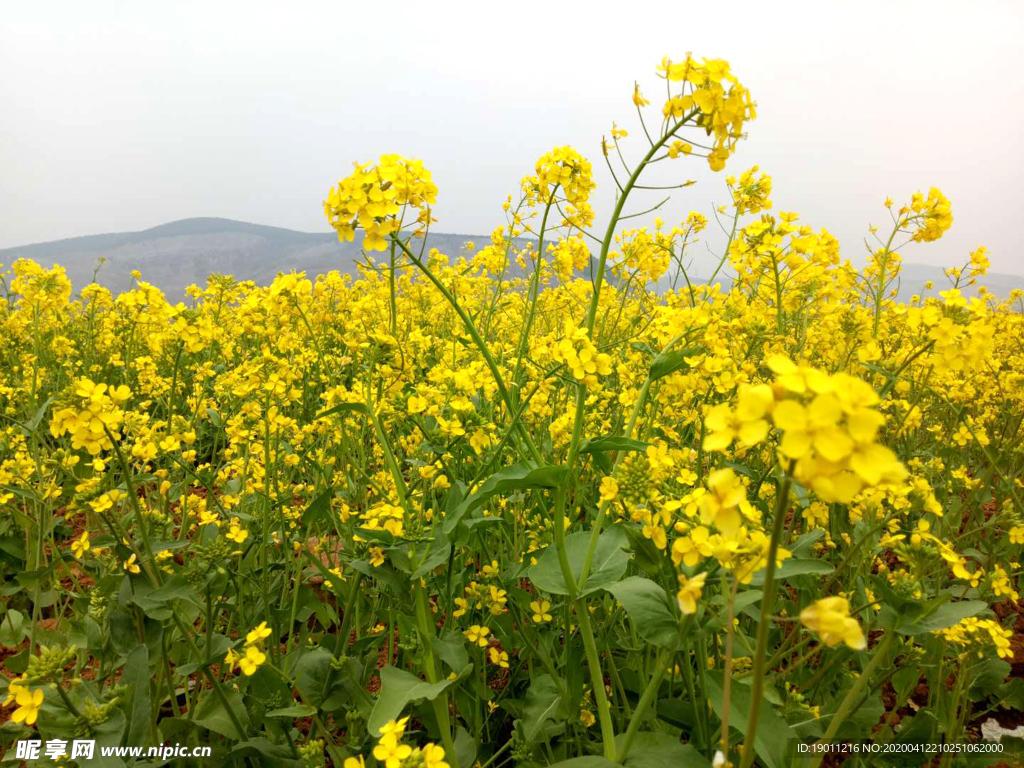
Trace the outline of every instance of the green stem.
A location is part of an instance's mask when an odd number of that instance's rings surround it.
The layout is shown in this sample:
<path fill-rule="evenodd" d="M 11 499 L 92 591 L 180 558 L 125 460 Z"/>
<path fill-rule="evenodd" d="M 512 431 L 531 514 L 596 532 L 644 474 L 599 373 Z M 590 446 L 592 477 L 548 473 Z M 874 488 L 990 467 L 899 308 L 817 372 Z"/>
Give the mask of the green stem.
<path fill-rule="evenodd" d="M 858 678 L 855 684 L 847 693 L 818 744 L 826 744 L 830 742 L 868 685 L 871 677 L 876 670 L 887 660 L 889 647 L 895 638 L 895 632 L 888 632 L 872 652 L 873 656 L 868 666 Z M 818 768 L 824 757 L 824 753 L 819 753 L 812 762 L 811 768 Z"/>
<path fill-rule="evenodd" d="M 428 680 L 432 684 L 440 681 L 431 645 L 434 633 L 431 629 L 425 591 L 418 583 L 415 587 L 416 599 L 416 617 L 423 647 L 424 667 Z M 460 768 L 456 756 L 449 713 L 447 692 L 443 691 L 431 702 L 438 724 L 445 752 L 446 761 L 454 768 Z"/>
<path fill-rule="evenodd" d="M 514 416 L 517 412 L 507 386 L 487 345 L 480 335 L 473 321 L 465 311 L 451 292 L 423 262 L 413 254 L 404 242 L 393 235 L 393 239 L 408 257 L 438 289 L 460 317 L 472 340 L 480 352 L 497 386 L 510 417 Z M 523 424 L 520 420 L 517 424 L 521 439 L 538 465 L 544 465 L 543 458 Z"/>
<path fill-rule="evenodd" d="M 663 648 L 656 659 L 654 672 L 647 686 L 643 692 L 630 721 L 619 752 L 617 756 L 619 761 L 623 761 L 628 755 L 647 709 L 651 704 L 658 692 L 663 678 L 667 669 L 667 657 L 671 654 Z"/>
<path fill-rule="evenodd" d="M 784 477 L 776 506 L 771 539 L 767 557 L 760 618 L 758 626 L 757 643 L 754 655 L 753 679 L 751 691 L 751 702 L 744 739 L 740 768 L 750 768 L 754 759 L 754 744 L 763 690 L 767 644 L 775 598 L 776 586 L 775 576 L 777 555 L 784 524 L 791 484 L 790 475 L 788 471 Z"/>

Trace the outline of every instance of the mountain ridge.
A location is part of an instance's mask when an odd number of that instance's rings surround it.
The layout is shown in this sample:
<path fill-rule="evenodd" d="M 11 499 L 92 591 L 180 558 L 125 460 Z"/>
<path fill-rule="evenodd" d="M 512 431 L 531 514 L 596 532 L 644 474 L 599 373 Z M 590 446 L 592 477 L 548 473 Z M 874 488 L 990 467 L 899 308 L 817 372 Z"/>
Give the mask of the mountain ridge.
<path fill-rule="evenodd" d="M 353 243 L 341 243 L 334 232 L 307 232 L 219 217 L 193 217 L 164 223 L 143 230 L 86 235 L 0 249 L 0 263 L 9 265 L 16 258 L 26 257 L 41 263 L 51 259 L 65 268 L 76 290 L 90 283 L 102 257 L 107 261 L 99 270 L 96 281 L 116 293 L 130 288 L 132 270 L 140 270 L 144 279 L 164 291 L 173 300 L 183 296 L 188 285 L 204 285 L 209 273 L 233 274 L 236 279 L 268 284 L 279 272 L 304 271 L 311 276 L 333 270 L 352 273 L 361 254 L 358 236 Z M 946 284 L 942 268 L 911 262 L 904 264 L 900 294 L 903 299 L 921 291 L 926 281 L 933 280 L 937 289 Z M 431 232 L 427 244 L 451 256 L 459 255 L 468 242 L 489 243 L 490 236 Z M 1023 276 L 991 273 L 982 281 L 997 295 L 1006 297 L 1013 288 L 1024 288 Z"/>

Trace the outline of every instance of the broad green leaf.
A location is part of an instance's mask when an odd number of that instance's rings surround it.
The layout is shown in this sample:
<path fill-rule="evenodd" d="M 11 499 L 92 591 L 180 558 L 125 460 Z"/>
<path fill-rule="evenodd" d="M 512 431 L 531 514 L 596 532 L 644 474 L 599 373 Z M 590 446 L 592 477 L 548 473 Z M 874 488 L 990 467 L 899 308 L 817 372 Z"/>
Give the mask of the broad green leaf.
<path fill-rule="evenodd" d="M 175 613 L 174 600 L 181 600 L 199 606 L 194 589 L 182 575 L 175 575 L 158 588 L 154 589 L 148 582 L 139 578 L 131 581 L 132 591 L 132 601 L 142 609 L 145 614 L 151 618 L 162 621 L 170 618 Z"/>
<path fill-rule="evenodd" d="M 625 768 L 710 768 L 710 762 L 691 745 L 682 743 L 679 739 L 665 733 L 641 731 L 637 733 L 624 764 Z M 617 753 L 621 754 L 625 734 L 616 735 Z"/>
<path fill-rule="evenodd" d="M 341 403 L 318 413 L 314 417 L 315 421 L 333 414 L 346 412 L 368 414 L 367 405 L 359 403 Z"/>
<path fill-rule="evenodd" d="M 0 549 L 23 563 L 26 559 L 25 539 L 12 536 L 4 536 L 0 538 Z M 21 587 L 15 584 L 8 584 L 0 589 L 0 596 L 9 596 L 21 590 Z M 4 492 L 8 492 L 8 488 L 0 486 L 0 490 Z"/>
<path fill-rule="evenodd" d="M 653 381 L 671 374 L 687 365 L 688 358 L 698 356 L 705 353 L 706 349 L 700 346 L 696 346 L 667 352 L 663 352 L 656 357 L 651 365 L 649 378 Z"/>
<path fill-rule="evenodd" d="M 107 720 L 91 729 L 89 737 L 95 741 L 93 758 L 79 764 L 100 768 L 123 768 L 125 762 L 119 756 L 102 754 L 104 748 L 121 747 L 126 725 L 125 715 L 121 709 L 115 707 L 109 714 Z M 67 740 L 70 748 L 70 741 L 81 737 L 75 726 L 74 719 L 69 713 L 66 722 L 59 716 L 46 717 L 45 703 L 44 712 L 37 725 L 41 737 L 44 742 L 53 739 Z M 33 766 L 54 765 L 52 761 L 46 759 L 28 763 Z M 14 762 L 14 751 L 10 750 L 4 758 L 3 763 Z M 80 700 L 78 704 L 80 708 L 85 703 Z"/>
<path fill-rule="evenodd" d="M 184 576 L 174 575 L 160 587 L 149 593 L 148 598 L 153 601 L 158 602 L 164 602 L 177 599 L 196 601 L 196 594 L 195 590 Z"/>
<path fill-rule="evenodd" d="M 321 647 L 304 654 L 299 660 L 295 669 L 295 684 L 303 694 L 303 699 L 318 707 L 323 702 L 325 682 L 330 674 L 332 655 L 327 649 Z"/>
<path fill-rule="evenodd" d="M 264 717 L 273 717 L 296 718 L 310 717 L 316 714 L 317 709 L 311 705 L 301 704 L 272 710 L 265 713 Z"/>
<path fill-rule="evenodd" d="M 445 516 L 444 531 L 450 535 L 455 529 L 463 516 L 476 510 L 492 497 L 520 490 L 561 487 L 565 480 L 568 470 L 563 466 L 554 465 L 538 466 L 535 462 L 528 461 L 505 467 L 492 475 L 471 495 Z"/>
<path fill-rule="evenodd" d="M 783 561 L 782 565 L 775 570 L 775 579 L 782 580 L 798 576 L 810 574 L 826 574 L 834 571 L 834 566 L 824 560 L 816 559 L 800 559 L 792 558 Z M 762 569 L 753 576 L 751 582 L 752 586 L 760 586 L 764 584 L 766 570 Z"/>
<path fill-rule="evenodd" d="M 778 715 L 770 702 L 762 698 L 755 736 L 755 752 L 769 768 L 786 768 L 789 764 L 787 760 L 788 742 L 797 737 L 787 722 Z M 729 718 L 730 725 L 745 735 L 748 716 L 752 699 L 750 687 L 737 680 L 733 680 L 730 687 Z M 724 695 L 722 685 L 722 673 L 716 670 L 707 672 L 708 696 L 717 715 L 721 718 L 724 712 Z"/>
<path fill-rule="evenodd" d="M 25 429 L 30 433 L 35 431 L 38 427 L 45 415 L 46 411 L 54 399 L 50 396 L 37 410 L 32 419 L 24 425 Z"/>
<path fill-rule="evenodd" d="M 1004 682 L 1011 671 L 1011 665 L 999 658 L 989 658 L 976 663 L 971 669 L 969 694 L 974 701 L 982 701 L 998 689 Z"/>
<path fill-rule="evenodd" d="M 638 632 L 648 642 L 661 647 L 675 650 L 679 648 L 680 636 L 678 620 L 674 608 L 669 602 L 664 589 L 655 582 L 641 576 L 633 576 L 605 587 L 625 609 L 636 626 Z"/>
<path fill-rule="evenodd" d="M 915 742 L 928 743 L 936 730 L 937 723 L 933 714 L 929 710 L 925 709 L 902 719 L 895 739 L 897 743 Z"/>
<path fill-rule="evenodd" d="M 1024 709 L 1024 679 L 1017 677 L 1013 677 L 997 688 L 994 693 L 990 690 L 989 695 L 994 696 L 995 700 L 999 702 L 1002 707 L 1007 709 L 1020 711 Z"/>
<path fill-rule="evenodd" d="M 202 698 L 192 719 L 198 725 L 232 739 L 243 739 L 245 734 L 238 731 L 215 690 L 208 690 Z M 248 714 L 239 691 L 224 687 L 223 691 L 228 704 L 244 729 L 248 727 Z"/>
<path fill-rule="evenodd" d="M 801 559 L 812 555 L 812 549 L 813 545 L 823 538 L 825 533 L 824 529 L 819 528 L 815 528 L 797 538 L 793 545 L 789 547 L 793 559 Z"/>
<path fill-rule="evenodd" d="M 295 759 L 291 749 L 287 744 L 275 744 L 264 738 L 258 737 L 237 743 L 226 756 L 225 764 L 231 764 L 233 759 L 248 756 L 257 758 L 264 765 L 280 766 L 282 768 L 302 768 L 307 764 L 303 761 Z M 244 761 L 238 761 L 239 764 L 248 764 Z"/>
<path fill-rule="evenodd" d="M 396 595 L 408 595 L 408 589 L 409 581 L 407 577 L 401 575 L 386 563 L 379 566 L 373 566 L 368 560 L 354 560 L 347 563 L 350 567 L 362 574 L 371 578 L 379 584 L 387 585 Z"/>
<path fill-rule="evenodd" d="M 223 420 L 219 413 L 212 408 L 207 407 L 205 411 L 211 422 L 215 427 L 220 428 L 223 424 Z"/>
<path fill-rule="evenodd" d="M 145 644 L 141 644 L 128 655 L 124 665 L 121 682 L 127 689 L 131 698 L 130 718 L 126 746 L 142 746 L 150 742 L 150 712 L 151 700 L 149 660 L 149 650 Z"/>
<path fill-rule="evenodd" d="M 590 756 L 579 757 L 551 764 L 547 768 L 620 768 L 617 764 L 611 762 L 602 756 L 592 755 Z"/>
<path fill-rule="evenodd" d="M 529 745 L 538 741 L 544 732 L 546 724 L 550 721 L 563 721 L 567 715 L 563 694 L 557 682 L 548 674 L 543 674 L 534 679 L 527 693 L 522 720 L 523 733 Z"/>
<path fill-rule="evenodd" d="M 880 693 L 871 693 L 858 702 L 858 706 L 851 710 L 840 724 L 835 736 L 838 741 L 865 739 L 869 739 L 873 730 L 886 711 Z M 831 722 L 847 692 L 847 689 L 840 689 L 830 702 L 821 709 L 821 719 L 827 723 Z"/>
<path fill-rule="evenodd" d="M 457 727 L 454 742 L 455 754 L 458 759 L 458 765 L 468 767 L 475 765 L 478 748 L 477 742 L 465 728 L 460 725 Z"/>
<path fill-rule="evenodd" d="M 431 684 L 409 673 L 391 666 L 385 666 L 380 671 L 381 685 L 379 696 L 367 723 L 368 733 L 377 734 L 381 726 L 397 718 L 409 703 L 418 700 L 433 700 L 458 680 L 445 680 Z"/>
<path fill-rule="evenodd" d="M 411 574 L 411 579 L 416 580 L 429 573 L 439 566 L 448 562 L 452 549 L 450 541 L 441 526 L 435 529 L 437 533 L 436 538 L 429 544 L 430 548 L 424 559 Z"/>
<path fill-rule="evenodd" d="M 916 635 L 947 628 L 956 624 L 963 619 L 977 615 L 989 607 L 986 602 L 973 600 L 950 602 L 943 603 L 915 623 L 898 626 L 897 630 L 900 634 L 909 635 Z"/>
<path fill-rule="evenodd" d="M 878 577 L 873 580 L 873 589 L 878 595 L 883 605 L 879 615 L 879 623 L 886 628 L 892 628 L 901 623 L 911 623 L 939 604 L 945 602 L 947 598 L 943 596 L 933 601 L 923 601 L 905 597 L 895 592 L 884 577 Z"/>
<path fill-rule="evenodd" d="M 360 527 L 355 529 L 354 533 L 363 539 L 378 543 L 386 547 L 390 547 L 394 545 L 396 540 L 394 535 L 389 531 L 385 529 L 381 529 Z"/>
<path fill-rule="evenodd" d="M 760 612 L 754 613 L 752 606 L 759 602 L 764 592 L 758 588 L 741 592 L 737 595 L 733 609 L 735 617 L 743 613 L 758 619 Z M 717 613 L 704 624 L 703 631 L 707 632 L 718 631 L 724 628 L 728 618 L 728 612 L 725 600 L 721 594 L 717 594 L 710 599 L 711 604 L 717 606 Z"/>
<path fill-rule="evenodd" d="M 604 436 L 585 440 L 581 444 L 579 451 L 581 454 L 612 451 L 644 451 L 650 444 L 646 442 L 622 436 Z"/>
<path fill-rule="evenodd" d="M 329 515 L 331 510 L 331 501 L 333 497 L 334 489 L 329 487 L 313 500 L 302 513 L 302 524 L 307 526 L 320 521 L 329 519 Z"/>
<path fill-rule="evenodd" d="M 12 609 L 7 612 L 0 624 L 0 645 L 13 648 L 19 646 L 26 634 L 23 627 L 24 623 L 24 616 L 21 612 Z"/>
<path fill-rule="evenodd" d="M 202 667 L 207 667 L 215 663 L 220 663 L 229 649 L 234 645 L 234 641 L 221 634 L 215 633 L 203 640 L 201 647 L 204 654 L 207 648 L 207 640 L 209 640 L 210 655 L 203 661 L 194 661 L 176 667 L 175 672 L 184 675 L 191 675 Z"/>
<path fill-rule="evenodd" d="M 434 653 L 446 663 L 457 674 L 461 675 L 470 663 L 468 653 L 465 646 L 465 637 L 459 632 L 450 632 L 442 638 L 436 637 L 431 638 L 431 646 Z"/>
<path fill-rule="evenodd" d="M 589 576 L 581 594 L 585 595 L 605 588 L 609 585 L 620 580 L 630 559 L 630 553 L 624 548 L 629 544 L 626 534 L 620 525 L 614 525 L 599 534 Z M 552 594 L 568 595 L 555 545 L 551 545 L 543 552 L 538 561 L 527 573 L 537 587 Z M 589 545 L 591 534 L 588 530 L 566 536 L 566 551 L 573 576 L 578 581 Z"/>

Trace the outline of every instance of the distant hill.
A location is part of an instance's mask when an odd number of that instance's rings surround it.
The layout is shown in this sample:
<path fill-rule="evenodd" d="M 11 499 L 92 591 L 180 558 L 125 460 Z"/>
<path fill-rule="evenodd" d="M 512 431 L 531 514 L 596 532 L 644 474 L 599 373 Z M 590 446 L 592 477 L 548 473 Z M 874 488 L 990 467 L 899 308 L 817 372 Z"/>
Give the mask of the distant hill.
<path fill-rule="evenodd" d="M 361 259 L 359 236 L 353 243 L 340 243 L 333 232 L 310 233 L 219 218 L 190 218 L 161 225 L 142 231 L 94 235 L 0 249 L 0 263 L 9 265 L 18 257 L 30 258 L 46 266 L 56 263 L 65 267 L 76 291 L 91 282 L 101 256 L 107 259 L 96 280 L 116 293 L 127 289 L 131 282 L 130 271 L 139 270 L 145 280 L 161 288 L 173 301 L 182 298 L 189 284 L 204 285 L 209 273 L 232 274 L 237 280 L 250 280 L 267 285 L 278 273 L 303 270 L 311 276 L 334 270 L 352 274 L 356 261 Z M 948 286 L 941 268 L 912 263 L 904 265 L 900 294 L 905 299 L 922 291 L 926 281 L 934 281 L 936 291 Z M 466 243 L 474 240 L 480 247 L 489 242 L 490 236 L 430 233 L 427 244 L 453 257 L 461 254 Z M 998 295 L 1005 296 L 1014 288 L 1024 288 L 1024 277 L 990 273 L 983 282 Z M 726 289 L 731 281 L 724 274 L 719 280 Z"/>
<path fill-rule="evenodd" d="M 0 250 L 0 262 L 9 266 L 16 258 L 30 258 L 47 267 L 55 263 L 65 267 L 76 292 L 91 282 L 101 256 L 108 260 L 99 270 L 96 280 L 116 293 L 127 289 L 131 282 L 130 271 L 140 270 L 144 280 L 157 286 L 173 299 L 180 299 L 190 284 L 204 286 L 209 273 L 232 274 L 237 280 L 252 280 L 259 284 L 268 284 L 280 272 L 304 270 L 311 276 L 333 270 L 353 272 L 356 261 L 361 260 L 359 236 L 353 243 L 341 243 L 333 232 L 310 233 L 219 218 L 191 218 L 165 224 L 141 231 L 85 236 Z M 466 242 L 475 239 L 467 235 L 431 233 L 428 244 L 452 256 L 460 254 Z M 489 237 L 477 237 L 476 242 L 481 245 L 489 241 Z"/>

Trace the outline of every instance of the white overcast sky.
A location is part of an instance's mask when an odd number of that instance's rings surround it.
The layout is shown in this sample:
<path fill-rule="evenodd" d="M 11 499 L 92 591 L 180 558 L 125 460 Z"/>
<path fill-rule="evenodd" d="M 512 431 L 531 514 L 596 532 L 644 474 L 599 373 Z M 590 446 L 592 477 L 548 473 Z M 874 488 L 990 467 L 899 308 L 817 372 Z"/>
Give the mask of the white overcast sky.
<path fill-rule="evenodd" d="M 0 247 L 94 233 L 139 229 L 190 216 L 219 216 L 310 231 L 327 230 L 320 205 L 327 189 L 357 161 L 393 151 L 425 160 L 440 188 L 437 230 L 486 235 L 501 219 L 500 203 L 546 149 L 570 143 L 589 157 L 598 171 L 598 215 L 608 211 L 613 188 L 600 160 L 599 141 L 614 120 L 632 132 L 627 147 L 642 149 L 630 96 L 636 78 L 657 108 L 662 86 L 654 67 L 663 55 L 725 57 L 759 103 L 759 116 L 728 172 L 757 163 L 774 176 L 776 209 L 800 211 L 805 222 L 840 236 L 844 255 L 861 264 L 865 226 L 886 221 L 882 201 L 938 185 L 954 202 L 954 229 L 939 243 L 907 247 L 903 259 L 941 265 L 960 263 L 977 244 L 989 246 L 993 270 L 1023 274 L 1022 229 L 1024 2 L 782 2 L 468 2 L 187 2 L 25 2 L 3 0 L 0 47 Z M 699 179 L 662 210 L 667 221 L 724 202 L 723 178 L 693 159 L 671 166 L 678 179 Z"/>

